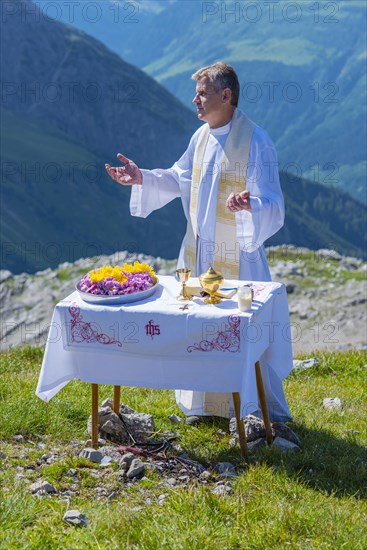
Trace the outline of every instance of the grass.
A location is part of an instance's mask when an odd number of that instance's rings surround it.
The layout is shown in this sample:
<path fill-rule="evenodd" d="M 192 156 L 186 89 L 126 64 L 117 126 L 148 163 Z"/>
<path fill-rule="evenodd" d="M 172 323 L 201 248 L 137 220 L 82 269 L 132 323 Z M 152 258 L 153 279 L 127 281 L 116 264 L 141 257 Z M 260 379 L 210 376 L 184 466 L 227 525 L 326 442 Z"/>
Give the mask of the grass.
<path fill-rule="evenodd" d="M 237 447 L 230 448 L 226 420 L 193 427 L 179 425 L 180 444 L 189 455 L 209 467 L 218 460 L 228 460 L 236 465 L 240 475 L 231 483 L 233 493 L 226 497 L 212 495 L 212 483 L 206 486 L 193 482 L 187 487 L 161 485 L 163 479 L 149 469 L 145 480 L 128 487 L 119 480 L 116 466 L 103 468 L 78 457 L 90 409 L 90 389 L 88 384 L 73 381 L 46 405 L 34 395 L 43 354 L 42 348 L 15 348 L 1 355 L 0 404 L 0 429 L 1 449 L 7 457 L 0 465 L 1 486 L 0 507 L 0 547 L 6 549 L 87 549 L 91 548 L 166 549 L 258 549 L 283 548 L 366 549 L 367 489 L 366 353 L 317 354 L 320 365 L 305 371 L 292 373 L 285 382 L 286 395 L 294 418 L 293 428 L 300 437 L 303 445 L 299 451 L 282 453 L 274 448 L 264 448 L 251 455 L 249 463 L 244 463 Z M 122 388 L 123 401 L 139 411 L 153 413 L 158 433 L 173 428 L 166 417 L 172 412 L 180 414 L 171 391 L 133 388 Z M 54 484 L 59 493 L 46 499 L 31 496 L 28 484 L 41 478 Z M 88 516 L 90 525 L 82 529 L 67 525 L 61 520 L 66 510 L 76 508 Z M 323 404 L 324 397 L 340 397 L 342 410 L 325 410 Z M 61 494 L 65 489 L 74 490 L 75 495 L 64 501 Z M 100 400 L 111 395 L 111 388 L 102 386 Z M 15 434 L 23 434 L 25 441 L 17 444 L 14 439 Z M 49 464 L 44 459 L 52 453 L 58 460 Z M 77 473 L 77 486 L 69 471 L 72 467 Z M 158 498 L 164 492 L 167 496 L 164 504 L 159 504 Z"/>

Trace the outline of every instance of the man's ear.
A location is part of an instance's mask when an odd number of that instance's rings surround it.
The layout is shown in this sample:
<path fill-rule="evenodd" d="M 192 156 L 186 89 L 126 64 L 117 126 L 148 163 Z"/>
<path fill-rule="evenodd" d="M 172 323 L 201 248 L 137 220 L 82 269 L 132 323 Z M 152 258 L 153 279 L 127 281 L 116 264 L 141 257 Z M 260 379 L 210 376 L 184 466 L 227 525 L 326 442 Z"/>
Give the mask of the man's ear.
<path fill-rule="evenodd" d="M 230 102 L 231 98 L 232 92 L 230 88 L 224 88 L 222 91 L 222 101 L 225 102 Z"/>

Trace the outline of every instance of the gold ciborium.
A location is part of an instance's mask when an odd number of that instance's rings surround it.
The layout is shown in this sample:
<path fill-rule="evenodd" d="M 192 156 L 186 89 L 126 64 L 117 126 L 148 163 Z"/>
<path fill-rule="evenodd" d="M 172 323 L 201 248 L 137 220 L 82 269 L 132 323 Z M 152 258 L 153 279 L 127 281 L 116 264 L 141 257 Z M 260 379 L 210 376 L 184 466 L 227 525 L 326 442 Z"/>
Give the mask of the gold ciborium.
<path fill-rule="evenodd" d="M 176 270 L 176 273 L 179 279 L 182 284 L 182 288 L 180 294 L 177 298 L 180 301 L 188 301 L 192 300 L 192 297 L 187 290 L 186 285 L 186 283 L 190 277 L 191 271 L 190 269 L 182 268 Z"/>
<path fill-rule="evenodd" d="M 205 299 L 203 303 L 212 304 L 217 304 L 221 302 L 221 298 L 215 295 L 222 283 L 224 279 L 221 273 L 214 270 L 212 266 L 211 266 L 208 271 L 200 276 L 199 279 L 200 283 L 203 288 L 210 296 Z"/>

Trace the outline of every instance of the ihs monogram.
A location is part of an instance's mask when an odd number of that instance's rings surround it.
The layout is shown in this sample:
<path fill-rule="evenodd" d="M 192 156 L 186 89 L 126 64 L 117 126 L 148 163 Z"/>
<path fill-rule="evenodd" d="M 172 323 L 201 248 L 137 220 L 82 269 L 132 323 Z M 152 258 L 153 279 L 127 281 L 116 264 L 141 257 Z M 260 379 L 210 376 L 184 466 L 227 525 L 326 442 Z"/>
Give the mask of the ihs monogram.
<path fill-rule="evenodd" d="M 145 327 L 146 331 L 146 335 L 150 335 L 152 339 L 156 335 L 160 335 L 160 329 L 159 325 L 154 325 L 154 321 L 152 320 L 150 320 L 148 324 Z"/>

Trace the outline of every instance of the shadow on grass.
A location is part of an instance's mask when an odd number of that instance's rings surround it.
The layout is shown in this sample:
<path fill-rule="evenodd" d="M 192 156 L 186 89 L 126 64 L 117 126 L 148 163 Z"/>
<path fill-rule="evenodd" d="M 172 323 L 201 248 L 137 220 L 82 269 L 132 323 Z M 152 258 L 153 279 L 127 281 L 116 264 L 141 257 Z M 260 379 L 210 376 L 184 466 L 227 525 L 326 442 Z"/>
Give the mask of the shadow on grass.
<path fill-rule="evenodd" d="M 284 472 L 291 478 L 304 483 L 309 487 L 328 495 L 341 496 L 353 496 L 357 498 L 367 498 L 367 449 L 355 441 L 359 434 L 352 430 L 346 433 L 343 439 L 333 436 L 327 430 L 311 429 L 299 424 L 289 424 L 301 440 L 301 446 L 299 450 L 288 450 L 284 452 L 274 447 L 265 447 L 249 453 L 249 464 L 253 466 L 257 464 L 266 464 L 278 472 Z M 237 467 L 246 468 L 246 465 L 237 446 L 231 449 L 211 454 L 210 459 L 211 464 L 221 461 L 233 462 Z M 228 429 L 228 423 L 215 420 L 212 425 L 219 429 Z"/>

